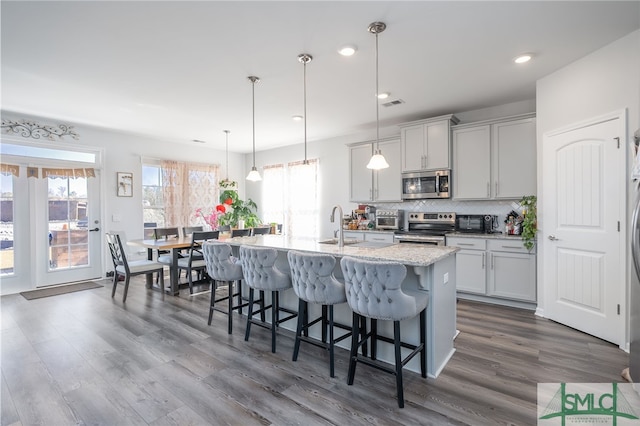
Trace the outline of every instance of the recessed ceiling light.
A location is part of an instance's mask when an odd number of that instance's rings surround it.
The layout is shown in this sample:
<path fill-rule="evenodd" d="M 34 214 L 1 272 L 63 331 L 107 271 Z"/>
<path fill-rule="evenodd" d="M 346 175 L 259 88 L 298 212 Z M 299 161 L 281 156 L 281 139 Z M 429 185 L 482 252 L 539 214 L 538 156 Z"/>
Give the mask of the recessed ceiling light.
<path fill-rule="evenodd" d="M 390 95 L 390 93 L 388 92 L 383 92 L 381 93 L 380 93 L 376 96 L 380 99 L 387 99 Z"/>
<path fill-rule="evenodd" d="M 345 45 L 338 50 L 338 53 L 343 56 L 350 56 L 354 55 L 357 50 L 356 46 L 352 45 Z"/>
<path fill-rule="evenodd" d="M 515 63 L 520 64 L 525 63 L 531 60 L 533 55 L 529 53 L 525 54 L 522 54 L 513 59 Z"/>
<path fill-rule="evenodd" d="M 292 116 L 292 118 L 294 121 L 300 121 L 304 118 L 303 117 L 302 115 L 296 115 Z"/>

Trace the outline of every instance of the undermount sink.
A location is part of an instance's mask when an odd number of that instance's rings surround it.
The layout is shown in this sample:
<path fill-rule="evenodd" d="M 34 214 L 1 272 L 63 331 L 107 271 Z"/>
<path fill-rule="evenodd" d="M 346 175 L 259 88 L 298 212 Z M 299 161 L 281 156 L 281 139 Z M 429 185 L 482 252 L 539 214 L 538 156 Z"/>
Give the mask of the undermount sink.
<path fill-rule="evenodd" d="M 349 245 L 353 247 L 370 248 L 382 248 L 387 247 L 393 245 L 393 243 L 382 242 L 364 241 L 356 239 L 345 239 L 344 242 L 345 245 Z M 325 240 L 319 241 L 319 243 L 323 244 L 327 244 L 338 245 L 338 238 L 333 238 Z"/>
<path fill-rule="evenodd" d="M 330 239 L 318 241 L 319 243 L 324 244 L 330 244 L 337 245 L 340 239 L 336 238 L 332 238 Z M 347 245 L 352 245 L 362 241 L 361 240 L 353 239 L 344 239 L 344 244 Z"/>

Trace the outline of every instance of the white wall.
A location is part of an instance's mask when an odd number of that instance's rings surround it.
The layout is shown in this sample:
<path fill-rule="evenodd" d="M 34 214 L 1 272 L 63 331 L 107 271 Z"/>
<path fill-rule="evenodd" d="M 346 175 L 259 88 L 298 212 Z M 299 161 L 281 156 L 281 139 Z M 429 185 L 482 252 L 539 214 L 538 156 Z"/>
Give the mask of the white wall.
<path fill-rule="evenodd" d="M 542 136 L 547 132 L 608 113 L 626 108 L 628 124 L 626 141 L 631 144 L 633 132 L 640 127 L 640 29 L 598 50 L 562 69 L 538 81 L 536 95 L 538 154 L 538 196 L 542 199 L 541 172 Z M 541 280 L 542 274 L 542 262 L 538 261 L 538 301 L 542 304 L 544 284 Z M 628 201 L 633 195 L 631 185 L 628 185 Z M 629 280 L 631 265 L 629 261 L 626 275 Z M 544 204 L 539 200 L 539 209 L 544 209 Z M 543 252 L 539 250 L 538 259 L 542 258 Z M 631 156 L 627 159 L 630 167 Z M 544 223 L 539 223 L 540 227 L 544 228 Z M 632 204 L 628 202 L 629 212 Z M 624 151 L 629 152 L 628 145 Z"/>
<path fill-rule="evenodd" d="M 13 120 L 31 119 L 41 124 L 52 125 L 64 124 L 73 125 L 80 138 L 76 141 L 67 136 L 63 140 L 65 145 L 83 147 L 104 147 L 104 160 L 101 171 L 103 192 L 102 205 L 103 214 L 100 228 L 106 232 L 114 230 L 124 231 L 129 239 L 143 238 L 142 191 L 142 166 L 141 159 L 145 157 L 181 161 L 216 164 L 220 165 L 221 176 L 224 177 L 226 157 L 225 150 L 225 135 L 221 134 L 212 145 L 179 143 L 169 140 L 160 140 L 149 137 L 89 126 L 48 118 L 28 116 L 2 110 L 2 118 Z M 246 172 L 244 162 L 244 154 L 229 153 L 229 178 L 239 182 L 239 193 L 243 195 Z M 116 172 L 132 172 L 134 177 L 133 197 L 116 197 Z M 113 268 L 106 249 L 103 266 L 104 272 Z M 10 139 L 29 142 L 29 138 L 24 138 L 17 135 L 11 135 Z M 120 222 L 113 222 L 114 215 L 123 218 Z"/>

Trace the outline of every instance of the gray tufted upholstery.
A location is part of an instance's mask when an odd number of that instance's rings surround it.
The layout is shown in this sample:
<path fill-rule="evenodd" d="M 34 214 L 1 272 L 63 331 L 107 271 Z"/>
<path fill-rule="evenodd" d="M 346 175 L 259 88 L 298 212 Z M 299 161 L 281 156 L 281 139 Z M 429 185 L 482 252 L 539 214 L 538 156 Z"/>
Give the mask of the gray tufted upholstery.
<path fill-rule="evenodd" d="M 212 242 L 207 242 L 203 244 L 203 252 L 205 259 L 208 274 L 213 280 L 222 281 L 234 281 L 243 279 L 243 272 L 242 267 L 238 260 L 232 256 L 232 249 L 230 245 L 224 243 Z"/>
<path fill-rule="evenodd" d="M 240 261 L 242 265 L 244 278 L 247 284 L 251 287 L 259 290 L 272 291 L 285 290 L 292 287 L 290 276 L 278 269 L 275 265 L 277 255 L 277 251 L 271 248 L 247 246 L 240 246 Z"/>
<path fill-rule="evenodd" d="M 413 291 L 401 289 L 401 284 L 406 275 L 406 266 L 395 262 L 386 262 L 363 260 L 344 256 L 341 260 L 341 266 L 344 276 L 347 302 L 353 311 L 362 316 L 382 320 L 400 321 L 414 317 L 426 308 L 429 300 L 428 293 L 417 290 Z"/>
<path fill-rule="evenodd" d="M 336 261 L 333 256 L 320 254 L 304 253 L 291 250 L 288 253 L 288 259 L 291 270 L 291 277 L 293 289 L 299 298 L 311 303 L 326 305 L 332 305 L 346 302 L 345 285 L 334 277 L 333 271 Z"/>

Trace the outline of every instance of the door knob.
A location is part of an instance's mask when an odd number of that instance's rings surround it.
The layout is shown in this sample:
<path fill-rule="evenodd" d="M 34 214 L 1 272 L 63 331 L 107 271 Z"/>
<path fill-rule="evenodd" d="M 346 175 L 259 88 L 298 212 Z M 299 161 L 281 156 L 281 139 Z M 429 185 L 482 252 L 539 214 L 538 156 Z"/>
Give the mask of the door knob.
<path fill-rule="evenodd" d="M 553 235 L 549 235 L 548 238 L 548 239 L 552 241 L 555 241 L 560 240 L 558 238 Z"/>
<path fill-rule="evenodd" d="M 100 230 L 97 226 L 96 228 L 88 230 L 90 231 L 88 232 L 96 232 Z"/>

